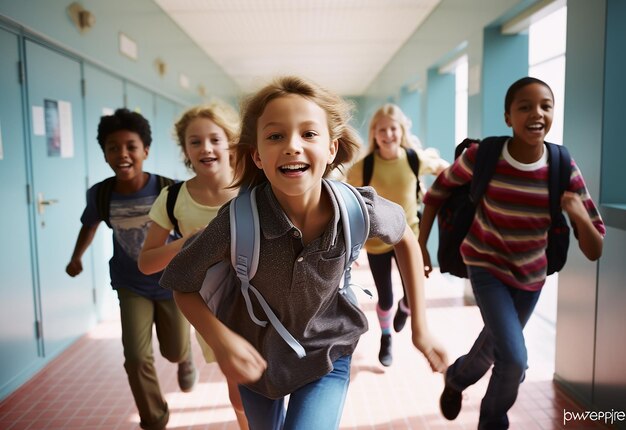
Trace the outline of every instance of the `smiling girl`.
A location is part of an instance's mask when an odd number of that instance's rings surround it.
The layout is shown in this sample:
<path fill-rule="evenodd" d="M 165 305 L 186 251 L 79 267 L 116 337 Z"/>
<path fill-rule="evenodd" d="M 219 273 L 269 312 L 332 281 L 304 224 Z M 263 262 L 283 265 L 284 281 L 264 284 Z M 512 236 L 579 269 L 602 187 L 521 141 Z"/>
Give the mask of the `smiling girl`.
<path fill-rule="evenodd" d="M 285 327 L 305 349 L 306 355 L 300 359 L 271 326 L 259 327 L 247 315 L 245 300 L 238 293 L 230 309 L 220 314 L 220 321 L 213 315 L 198 292 L 208 268 L 222 261 L 230 261 L 230 208 L 225 207 L 199 237 L 177 255 L 165 271 L 160 285 L 172 289 L 180 309 L 213 349 L 222 371 L 239 384 L 246 415 L 253 429 L 338 429 L 349 382 L 351 358 L 360 336 L 367 330 L 367 319 L 358 306 L 337 291 L 343 276 L 346 249 L 339 214 L 339 207 L 325 178 L 336 168 L 351 161 L 358 151 L 359 142 L 355 131 L 348 125 L 350 106 L 340 98 L 314 84 L 296 77 L 279 78 L 244 102 L 241 135 L 235 147 L 236 159 L 235 175 L 237 184 L 255 187 L 261 234 L 258 269 L 252 281 Z M 413 343 L 426 357 L 434 371 L 446 368 L 447 356 L 430 336 L 426 323 L 423 292 L 423 270 L 419 248 L 399 206 L 378 196 L 371 187 L 359 189 L 370 216 L 369 237 L 376 237 L 394 246 L 407 287 L 413 318 Z M 285 411 L 285 398 L 288 394 L 290 406 Z"/>
<path fill-rule="evenodd" d="M 143 273 L 150 274 L 163 270 L 180 249 L 188 238 L 205 227 L 217 214 L 219 208 L 237 194 L 237 189 L 229 188 L 233 180 L 233 172 L 229 147 L 238 133 L 238 115 L 227 105 L 215 102 L 210 105 L 194 107 L 186 111 L 176 123 L 175 128 L 177 139 L 184 157 L 185 165 L 194 172 L 195 176 L 181 184 L 177 184 L 163 190 L 153 205 L 150 214 L 152 223 L 138 261 L 138 266 Z M 234 382 L 228 379 L 229 396 L 235 412 L 239 426 L 243 430 L 248 428 L 237 386 Z M 168 195 L 176 185 L 180 187 L 175 203 L 173 213 L 182 237 L 169 242 L 170 233 L 175 227 L 167 212 L 167 203 Z M 215 357 L 212 350 L 196 331 L 196 335 L 207 363 L 215 362 Z"/>
<path fill-rule="evenodd" d="M 419 176 L 430 174 L 437 175 L 449 166 L 448 162 L 440 158 L 438 152 L 434 148 L 422 149 L 412 142 L 418 139 L 411 135 L 411 122 L 397 105 L 387 103 L 377 110 L 371 120 L 369 130 L 369 146 L 366 156 L 350 168 L 347 181 L 354 186 L 372 185 L 379 195 L 400 205 L 404 210 L 407 223 L 417 237 L 419 226 L 418 209 L 421 204 L 420 198 L 421 192 L 416 192 L 419 186 Z M 381 342 L 378 360 L 385 366 L 390 366 L 392 362 L 391 320 L 393 303 L 392 262 L 395 258 L 393 247 L 377 239 L 371 239 L 365 245 L 370 269 L 377 289 L 378 301 L 376 310 L 381 330 Z M 399 300 L 393 324 L 396 333 L 402 330 L 410 313 L 406 294 Z M 368 183 L 364 184 L 365 161 L 370 157 L 372 165 L 371 178 Z M 409 157 L 411 150 L 419 165 L 417 177 L 413 169 Z"/>

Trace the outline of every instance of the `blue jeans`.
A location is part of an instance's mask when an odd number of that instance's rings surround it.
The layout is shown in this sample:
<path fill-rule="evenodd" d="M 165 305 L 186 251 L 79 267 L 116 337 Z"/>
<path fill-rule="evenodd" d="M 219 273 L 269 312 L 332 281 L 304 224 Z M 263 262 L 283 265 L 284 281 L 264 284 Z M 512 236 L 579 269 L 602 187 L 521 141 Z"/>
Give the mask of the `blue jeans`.
<path fill-rule="evenodd" d="M 246 416 L 251 430 L 317 430 L 322 429 L 327 430 L 338 429 L 350 379 L 350 371 L 351 355 L 341 357 L 333 363 L 334 369 L 326 375 L 298 389 L 290 394 L 288 408 L 286 412 L 284 398 L 273 400 L 254 392 L 241 385 L 239 387 Z"/>
<path fill-rule="evenodd" d="M 461 391 L 478 381 L 489 369 L 493 363 L 493 370 L 486 393 L 481 403 L 479 423 L 479 429 L 507 429 L 509 424 L 507 412 L 515 402 L 520 384 L 524 378 L 527 367 L 527 353 L 523 333 L 523 329 L 533 311 L 541 291 L 531 292 L 509 287 L 497 279 L 487 269 L 471 266 L 468 271 L 474 294 L 484 322 L 484 327 L 468 354 L 457 359 L 446 371 L 446 384 L 455 389 Z"/>

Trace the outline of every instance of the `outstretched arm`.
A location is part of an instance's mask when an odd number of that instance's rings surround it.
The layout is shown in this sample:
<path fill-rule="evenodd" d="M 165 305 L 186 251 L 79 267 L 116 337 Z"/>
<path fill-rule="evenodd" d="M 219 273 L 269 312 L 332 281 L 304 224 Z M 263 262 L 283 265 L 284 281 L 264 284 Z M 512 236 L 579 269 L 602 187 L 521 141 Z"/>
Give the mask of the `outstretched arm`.
<path fill-rule="evenodd" d="M 218 320 L 209 309 L 198 292 L 185 293 L 174 291 L 174 298 L 180 310 L 213 350 L 219 366 L 228 380 L 238 383 L 247 383 L 257 381 L 266 369 L 267 363 L 251 344 L 241 336 L 231 330 Z"/>
<path fill-rule="evenodd" d="M 603 238 L 593 224 L 587 211 L 584 206 L 581 198 L 577 193 L 566 191 L 561 198 L 561 207 L 567 213 L 571 223 L 576 230 L 578 239 L 579 247 L 583 253 L 589 260 L 594 261 L 600 258 L 602 254 L 603 244 Z"/>
<path fill-rule="evenodd" d="M 82 257 L 87 248 L 89 247 L 92 242 L 98 227 L 99 223 L 90 226 L 82 225 L 75 246 L 71 259 L 66 268 L 66 272 L 69 276 L 74 277 L 81 273 L 83 269 L 82 264 Z"/>
<path fill-rule="evenodd" d="M 169 243 L 166 242 L 170 232 L 155 222 L 152 222 L 145 241 L 138 259 L 138 267 L 141 272 L 147 275 L 159 272 L 165 268 L 176 254 L 181 250 L 185 242 L 191 235 L 184 236 Z"/>
<path fill-rule="evenodd" d="M 442 372 L 447 368 L 448 360 L 445 350 L 431 337 L 427 325 L 425 311 L 424 282 L 424 268 L 420 248 L 412 230 L 407 226 L 401 240 L 394 247 L 399 269 L 406 288 L 407 298 L 411 311 L 412 339 L 413 343 L 427 359 L 433 371 Z"/>

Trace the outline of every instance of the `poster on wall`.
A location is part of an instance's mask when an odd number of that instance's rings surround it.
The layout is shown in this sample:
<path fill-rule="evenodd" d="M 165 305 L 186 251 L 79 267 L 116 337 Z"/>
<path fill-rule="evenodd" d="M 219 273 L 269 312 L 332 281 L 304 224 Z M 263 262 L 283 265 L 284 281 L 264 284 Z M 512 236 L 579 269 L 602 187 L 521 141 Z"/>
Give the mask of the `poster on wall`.
<path fill-rule="evenodd" d="M 71 103 L 65 101 L 45 99 L 44 105 L 45 131 L 48 157 L 72 158 L 74 154 L 73 129 L 71 109 Z"/>
<path fill-rule="evenodd" d="M 45 135 L 46 135 L 47 151 L 48 157 L 56 157 L 60 156 L 61 141 L 60 136 L 60 123 L 57 100 L 44 100 Z"/>

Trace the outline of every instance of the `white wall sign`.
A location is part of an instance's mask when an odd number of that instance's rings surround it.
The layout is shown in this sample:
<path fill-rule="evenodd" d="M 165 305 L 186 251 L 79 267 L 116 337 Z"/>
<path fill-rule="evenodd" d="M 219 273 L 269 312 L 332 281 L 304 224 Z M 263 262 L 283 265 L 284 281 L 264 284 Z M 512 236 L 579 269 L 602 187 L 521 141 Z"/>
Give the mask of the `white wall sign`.
<path fill-rule="evenodd" d="M 3 144 L 2 133 L 1 122 L 0 124 L 0 160 L 3 160 L 4 157 L 3 152 Z"/>
<path fill-rule="evenodd" d="M 32 117 L 33 135 L 38 136 L 45 136 L 45 130 L 44 113 L 43 106 L 32 106 Z"/>

